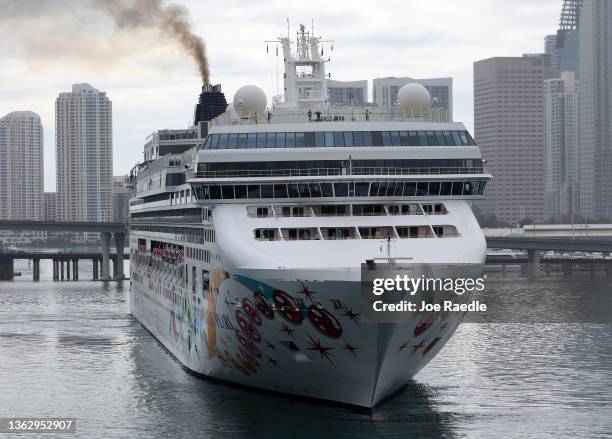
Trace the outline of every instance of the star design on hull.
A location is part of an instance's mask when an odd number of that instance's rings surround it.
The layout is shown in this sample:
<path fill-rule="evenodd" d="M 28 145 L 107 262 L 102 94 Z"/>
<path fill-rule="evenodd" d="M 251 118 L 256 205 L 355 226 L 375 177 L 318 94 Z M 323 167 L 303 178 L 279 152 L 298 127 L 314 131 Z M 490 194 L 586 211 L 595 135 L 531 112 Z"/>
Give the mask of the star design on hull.
<path fill-rule="evenodd" d="M 419 344 L 415 345 L 412 346 L 412 351 L 413 353 L 418 351 L 419 349 L 424 347 L 425 346 L 423 341 L 422 340 Z"/>
<path fill-rule="evenodd" d="M 308 287 L 302 282 L 301 281 L 300 294 L 303 294 L 306 300 L 310 300 L 311 303 L 314 303 L 313 295 L 317 293 L 310 291 Z"/>
<path fill-rule="evenodd" d="M 309 334 L 310 343 L 310 347 L 307 349 L 314 351 L 319 352 L 320 356 L 328 360 L 331 364 L 335 366 L 335 365 L 332 359 L 332 355 L 329 351 L 333 350 L 335 348 L 328 347 L 324 347 L 321 343 L 319 339 L 313 339 Z"/>
<path fill-rule="evenodd" d="M 295 331 L 295 330 L 290 328 L 285 324 L 283 324 L 283 329 L 282 327 L 281 331 L 286 332 L 288 336 L 293 337 L 294 337 L 293 334 Z"/>
<path fill-rule="evenodd" d="M 359 323 L 360 318 L 360 314 L 356 313 L 351 309 L 353 308 L 344 308 L 344 313 L 341 315 L 348 317 L 349 320 L 355 322 L 355 323 Z"/>
<path fill-rule="evenodd" d="M 351 344 L 344 340 L 344 348 L 342 349 L 346 350 L 352 354 L 356 357 L 357 357 L 357 350 L 359 350 L 359 348 L 355 346 L 351 345 Z"/>

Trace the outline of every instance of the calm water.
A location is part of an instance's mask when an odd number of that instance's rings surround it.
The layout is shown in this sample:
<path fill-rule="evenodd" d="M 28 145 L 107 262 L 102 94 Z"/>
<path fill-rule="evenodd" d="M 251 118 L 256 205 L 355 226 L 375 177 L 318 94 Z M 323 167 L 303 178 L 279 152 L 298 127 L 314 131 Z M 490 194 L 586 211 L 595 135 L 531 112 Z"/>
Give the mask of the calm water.
<path fill-rule="evenodd" d="M 612 435 L 612 324 L 469 323 L 462 326 L 440 354 L 403 392 L 380 408 L 373 416 L 253 393 L 198 379 L 184 372 L 176 361 L 128 314 L 128 284 L 83 281 L 58 283 L 47 280 L 32 284 L 28 269 L 21 266 L 25 278 L 0 284 L 0 416 L 48 416 L 77 417 L 77 437 L 113 437 L 300 438 L 445 437 L 449 438 L 534 437 L 603 437 Z M 610 291 L 610 278 L 582 276 L 542 278 L 534 285 L 541 291 Z M 498 294 L 511 293 L 526 283 L 517 277 L 495 279 L 495 289 Z M 50 266 L 43 266 L 42 278 L 49 277 Z M 84 269 L 80 279 L 91 278 Z"/>

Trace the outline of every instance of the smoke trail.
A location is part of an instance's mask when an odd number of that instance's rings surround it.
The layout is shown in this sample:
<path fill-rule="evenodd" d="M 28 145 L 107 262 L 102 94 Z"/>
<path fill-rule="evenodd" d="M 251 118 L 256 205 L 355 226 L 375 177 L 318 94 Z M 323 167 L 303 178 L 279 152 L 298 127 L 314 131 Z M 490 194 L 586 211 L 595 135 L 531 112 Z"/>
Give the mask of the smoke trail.
<path fill-rule="evenodd" d="M 204 40 L 193 32 L 189 17 L 189 12 L 185 7 L 175 4 L 164 5 L 163 0 L 94 0 L 95 6 L 111 17 L 119 28 L 135 28 L 156 26 L 165 34 L 176 40 L 185 51 L 196 61 L 203 83 L 210 83 L 210 73 Z"/>

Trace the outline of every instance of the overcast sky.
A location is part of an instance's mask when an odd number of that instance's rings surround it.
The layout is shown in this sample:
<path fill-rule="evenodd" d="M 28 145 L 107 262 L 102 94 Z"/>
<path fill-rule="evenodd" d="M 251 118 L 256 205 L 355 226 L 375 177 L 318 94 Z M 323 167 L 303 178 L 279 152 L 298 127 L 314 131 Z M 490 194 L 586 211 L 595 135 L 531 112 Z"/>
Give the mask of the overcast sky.
<path fill-rule="evenodd" d="M 299 22 L 309 25 L 314 18 L 315 34 L 335 40 L 333 53 L 325 46 L 325 53 L 332 58 L 327 68 L 334 80 L 354 80 L 390 76 L 433 77 L 454 77 L 454 118 L 473 129 L 473 61 L 494 56 L 514 56 L 542 51 L 544 35 L 556 32 L 562 0 L 360 0 L 308 1 L 276 0 L 263 1 L 227 0 L 220 1 L 182 0 L 176 2 L 189 8 L 194 28 L 207 42 L 212 82 L 221 84 L 229 102 L 236 89 L 245 84 L 254 84 L 262 87 L 270 99 L 276 88 L 277 61 L 273 44 L 268 55 L 265 40 L 286 34 L 286 17 L 290 18 L 293 36 Z M 195 63 L 170 40 L 153 29 L 118 30 L 109 18 L 83 6 L 89 0 L 0 0 L 0 116 L 15 110 L 32 110 L 41 116 L 45 134 L 45 191 L 55 191 L 54 101 L 60 91 L 69 91 L 73 83 L 87 82 L 108 94 L 113 104 L 114 175 L 124 174 L 141 158 L 145 136 L 158 129 L 186 127 L 190 122 L 201 85 Z M 282 82 L 282 57 L 280 68 Z"/>

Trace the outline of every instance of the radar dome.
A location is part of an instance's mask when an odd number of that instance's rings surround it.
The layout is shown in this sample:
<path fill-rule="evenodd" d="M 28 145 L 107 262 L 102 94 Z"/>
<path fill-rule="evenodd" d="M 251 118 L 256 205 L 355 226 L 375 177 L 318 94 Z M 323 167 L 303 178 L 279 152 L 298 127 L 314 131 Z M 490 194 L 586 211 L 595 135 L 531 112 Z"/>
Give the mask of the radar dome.
<path fill-rule="evenodd" d="M 262 89 L 254 85 L 246 85 L 237 90 L 234 96 L 233 103 L 233 109 L 244 115 L 258 113 L 262 113 L 265 109 L 267 105 L 267 101 L 266 96 Z"/>
<path fill-rule="evenodd" d="M 426 111 L 430 106 L 430 95 L 426 88 L 422 85 L 417 83 L 407 83 L 399 91 L 397 97 L 397 104 L 401 111 L 407 113 L 420 113 Z"/>

